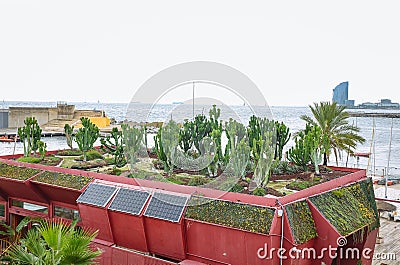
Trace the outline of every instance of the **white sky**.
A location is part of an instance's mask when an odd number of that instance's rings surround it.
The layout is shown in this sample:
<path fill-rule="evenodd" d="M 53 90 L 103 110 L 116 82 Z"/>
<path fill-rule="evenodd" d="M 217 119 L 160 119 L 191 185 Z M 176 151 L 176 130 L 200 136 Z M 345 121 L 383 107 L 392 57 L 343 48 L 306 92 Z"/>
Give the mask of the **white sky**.
<path fill-rule="evenodd" d="M 249 76 L 263 92 L 269 105 L 280 106 L 305 106 L 314 102 L 331 100 L 333 88 L 342 81 L 350 81 L 349 97 L 356 100 L 356 104 L 368 101 L 376 102 L 383 98 L 390 98 L 396 102 L 400 102 L 400 33 L 400 5 L 398 0 L 387 1 L 288 1 L 173 1 L 0 1 L 0 100 L 58 101 L 129 102 L 137 88 L 155 73 L 174 64 L 198 60 L 207 60 L 223 63 L 235 68 Z M 177 96 L 176 101 L 184 101 Z"/>

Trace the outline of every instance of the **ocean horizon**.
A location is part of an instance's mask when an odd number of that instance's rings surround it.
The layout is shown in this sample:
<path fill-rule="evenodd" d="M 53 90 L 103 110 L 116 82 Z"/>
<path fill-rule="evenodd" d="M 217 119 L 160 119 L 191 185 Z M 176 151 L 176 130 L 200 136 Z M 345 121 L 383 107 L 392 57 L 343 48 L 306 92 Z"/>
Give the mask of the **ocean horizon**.
<path fill-rule="evenodd" d="M 382 169 L 386 168 L 388 164 L 388 153 L 390 141 L 391 126 L 393 121 L 391 152 L 389 162 L 390 174 L 400 174 L 400 119 L 394 119 L 382 117 L 350 117 L 350 124 L 354 124 L 360 128 L 360 135 L 367 139 L 364 144 L 357 146 L 356 152 L 370 152 L 374 155 L 370 159 L 362 157 L 358 159 L 352 156 L 348 157 L 345 153 L 341 154 L 338 166 L 346 166 L 346 160 L 349 167 L 368 168 L 378 174 L 382 174 Z M 113 118 L 118 122 L 124 121 L 128 117 L 132 117 L 138 121 L 142 120 L 151 121 L 164 121 L 168 119 L 173 115 L 174 120 L 192 119 L 193 111 L 191 104 L 158 104 L 151 110 L 155 113 L 148 114 L 149 104 L 143 104 L 143 113 L 137 109 L 132 113 L 127 112 L 129 103 L 76 102 L 68 102 L 68 104 L 74 104 L 76 109 L 103 110 L 108 117 Z M 300 115 L 312 115 L 308 106 L 270 106 L 270 109 L 264 107 L 265 113 L 271 113 L 267 117 L 284 123 L 289 127 L 292 134 L 304 128 L 306 123 L 300 119 Z M 221 106 L 221 117 L 224 121 L 231 117 L 246 123 L 252 114 L 248 106 L 237 106 Z M 0 108 L 7 108 L 11 106 L 48 107 L 56 106 L 57 102 L 13 101 L 3 101 Z M 67 147 L 63 137 L 43 138 L 48 145 L 48 150 L 58 149 Z M 0 143 L 0 155 L 10 154 L 14 152 L 13 146 L 8 143 Z M 202 113 L 208 116 L 208 110 L 200 106 L 195 106 L 195 115 Z M 22 146 L 17 142 L 16 151 L 17 153 L 21 151 Z M 372 135 L 374 120 L 375 122 L 375 128 L 374 139 L 372 139 Z M 330 165 L 336 165 L 335 159 L 331 158 Z M 285 148 L 287 150 L 293 143 L 292 139 Z M 384 112 L 388 110 L 381 110 Z"/>

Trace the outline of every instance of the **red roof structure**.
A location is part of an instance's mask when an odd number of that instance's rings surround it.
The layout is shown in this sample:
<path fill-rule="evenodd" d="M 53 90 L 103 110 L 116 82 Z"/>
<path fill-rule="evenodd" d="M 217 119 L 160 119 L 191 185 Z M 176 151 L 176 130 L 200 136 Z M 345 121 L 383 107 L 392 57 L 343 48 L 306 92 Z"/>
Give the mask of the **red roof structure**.
<path fill-rule="evenodd" d="M 4 206 L 5 214 L 0 219 L 14 225 L 24 216 L 37 216 L 47 218 L 59 218 L 70 220 L 80 215 L 79 225 L 99 230 L 99 234 L 91 246 L 104 250 L 98 264 L 211 264 L 215 265 L 230 264 L 279 264 L 282 258 L 282 264 L 360 264 L 371 264 L 379 223 L 373 192 L 371 179 L 367 178 L 365 170 L 345 168 L 334 168 L 350 172 L 345 176 L 334 179 L 280 198 L 270 198 L 203 188 L 109 175 L 64 168 L 17 162 L 7 156 L 0 160 L 0 164 L 11 172 L 21 171 L 17 178 L 4 174 L 0 174 L 0 204 Z M 371 249 L 370 257 L 360 256 L 353 259 L 339 254 L 349 249 L 357 249 L 361 255 L 365 248 Z M 82 187 L 71 187 L 65 184 L 65 176 L 73 176 Z M 46 183 L 40 176 L 45 173 L 53 179 L 53 183 Z M 329 248 L 333 254 L 328 253 Z"/>

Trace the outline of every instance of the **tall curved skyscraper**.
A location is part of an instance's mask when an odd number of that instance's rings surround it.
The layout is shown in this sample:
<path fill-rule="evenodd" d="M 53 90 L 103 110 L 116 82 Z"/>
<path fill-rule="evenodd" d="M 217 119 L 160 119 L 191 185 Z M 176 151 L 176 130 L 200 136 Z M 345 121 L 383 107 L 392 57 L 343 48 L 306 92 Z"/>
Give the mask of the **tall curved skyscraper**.
<path fill-rule="evenodd" d="M 340 105 L 346 105 L 346 101 L 348 100 L 348 81 L 344 82 L 343 82 L 336 86 L 333 90 L 333 96 L 332 101 L 335 102 Z"/>

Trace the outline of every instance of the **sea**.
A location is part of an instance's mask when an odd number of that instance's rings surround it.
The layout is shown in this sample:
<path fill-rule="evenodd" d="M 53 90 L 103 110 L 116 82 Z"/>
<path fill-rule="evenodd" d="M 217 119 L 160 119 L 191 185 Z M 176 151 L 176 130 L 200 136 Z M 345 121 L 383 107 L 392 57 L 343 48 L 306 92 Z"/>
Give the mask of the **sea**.
<path fill-rule="evenodd" d="M 329 164 L 367 169 L 369 174 L 382 175 L 388 170 L 389 175 L 400 175 L 400 119 L 396 118 L 374 117 L 350 117 L 349 123 L 360 128 L 360 135 L 366 139 L 365 143 L 357 146 L 356 152 L 363 153 L 371 153 L 370 158 L 348 156 L 345 152 L 341 153 L 337 164 L 334 156 L 330 157 Z M 76 109 L 89 110 L 103 110 L 108 117 L 113 118 L 116 122 L 129 121 L 141 122 L 165 121 L 171 118 L 179 122 L 185 119 L 190 119 L 195 115 L 202 113 L 208 116 L 210 106 L 185 104 L 177 103 L 152 105 L 134 102 L 130 103 L 79 102 L 68 102 L 74 105 Z M 221 110 L 221 119 L 225 121 L 232 118 L 247 124 L 250 116 L 254 114 L 283 122 L 289 127 L 292 135 L 305 127 L 305 123 L 299 116 L 306 115 L 312 116 L 309 106 L 261 106 L 253 107 L 245 105 L 227 106 L 223 105 L 218 106 Z M 2 101 L 0 105 L 0 109 L 6 109 L 11 106 L 42 107 L 55 107 L 58 102 Z M 47 150 L 53 150 L 67 148 L 65 137 L 59 136 L 43 138 L 47 145 Z M 22 143 L 0 143 L 0 155 L 23 153 Z M 367 110 L 350 110 L 352 111 L 400 113 L 400 110 Z M 291 139 L 285 148 L 285 151 L 294 144 Z M 152 136 L 149 133 L 149 145 L 153 145 Z"/>

